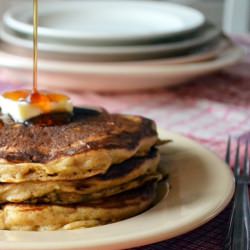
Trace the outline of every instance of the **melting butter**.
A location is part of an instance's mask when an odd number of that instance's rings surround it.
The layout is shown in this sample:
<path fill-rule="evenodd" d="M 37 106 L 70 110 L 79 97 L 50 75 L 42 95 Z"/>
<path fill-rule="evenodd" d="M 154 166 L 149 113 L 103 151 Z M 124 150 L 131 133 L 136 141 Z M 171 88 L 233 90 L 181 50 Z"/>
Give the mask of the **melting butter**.
<path fill-rule="evenodd" d="M 64 95 L 44 93 L 40 94 L 33 99 L 29 97 L 28 91 L 15 91 L 13 92 L 7 92 L 0 96 L 0 105 L 2 113 L 10 116 L 15 122 L 22 123 L 32 118 L 48 113 L 55 113 L 62 112 L 73 113 L 73 105 L 70 99 Z"/>

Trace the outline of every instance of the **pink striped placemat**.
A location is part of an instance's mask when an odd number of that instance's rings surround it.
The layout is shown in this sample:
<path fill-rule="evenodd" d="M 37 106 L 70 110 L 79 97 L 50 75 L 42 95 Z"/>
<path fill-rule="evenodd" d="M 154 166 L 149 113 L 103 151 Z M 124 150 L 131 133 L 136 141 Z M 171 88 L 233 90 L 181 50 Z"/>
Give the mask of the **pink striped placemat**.
<path fill-rule="evenodd" d="M 76 93 L 76 92 L 66 93 L 71 96 L 76 105 L 93 105 L 102 106 L 112 112 L 117 112 L 144 115 L 155 120 L 160 127 L 183 134 L 197 141 L 215 151 L 219 156 L 223 157 L 225 150 L 225 143 L 229 134 L 235 137 L 250 137 L 250 36 L 245 35 L 235 38 L 236 43 L 237 43 L 246 49 L 246 58 L 242 63 L 215 74 L 194 80 L 186 84 L 168 89 L 161 89 L 148 92 L 139 91 L 139 93 L 121 94 Z M 210 222 L 192 232 L 174 239 L 141 248 L 139 249 L 154 250 L 160 249 L 177 250 L 222 250 L 229 212 L 228 208 Z M 13 88 L 10 82 L 9 75 L 5 72 L 0 70 L 1 91 Z"/>

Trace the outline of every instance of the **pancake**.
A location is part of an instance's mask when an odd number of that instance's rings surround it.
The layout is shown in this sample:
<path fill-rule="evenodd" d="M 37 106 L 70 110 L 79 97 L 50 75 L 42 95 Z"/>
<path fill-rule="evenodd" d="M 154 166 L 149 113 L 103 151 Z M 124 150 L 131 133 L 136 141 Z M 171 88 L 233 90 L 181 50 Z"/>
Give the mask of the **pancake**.
<path fill-rule="evenodd" d="M 16 183 L 30 181 L 78 180 L 105 173 L 111 165 L 120 163 L 132 157 L 137 156 L 146 155 L 150 148 L 157 143 L 157 135 L 155 123 L 151 120 L 142 117 L 116 114 L 110 114 L 104 111 L 99 112 L 82 109 L 75 109 L 74 115 L 70 123 L 48 126 L 43 126 L 39 123 L 34 125 L 16 124 L 12 120 L 5 117 L 1 117 L 0 132 L 0 182 L 12 182 Z"/>
<path fill-rule="evenodd" d="M 78 203 L 94 201 L 99 199 L 109 197 L 130 190 L 137 188 L 144 185 L 146 183 L 150 181 L 155 182 L 155 183 L 161 180 L 162 176 L 160 174 L 154 173 L 156 174 L 147 175 L 139 177 L 127 183 L 101 190 L 91 193 L 90 193 L 83 194 L 71 192 L 73 193 L 68 193 L 57 191 L 50 192 L 43 196 L 27 200 L 22 203 L 33 204 L 35 204 L 40 203 L 47 204 L 66 205 Z"/>
<path fill-rule="evenodd" d="M 148 184 L 138 189 L 132 190 L 124 193 L 91 203 L 83 203 L 72 206 L 45 205 L 13 204 L 2 206 L 0 213 L 0 230 L 27 230 L 31 231 L 54 230 L 62 229 L 67 230 L 102 225 L 114 222 L 128 218 L 138 214 L 146 210 L 153 203 L 156 192 L 156 185 L 152 183 L 148 183 Z"/>
<path fill-rule="evenodd" d="M 41 202 L 45 203 L 64 204 L 75 203 L 97 199 L 102 197 L 106 197 L 139 187 L 150 180 L 154 180 L 157 181 L 161 179 L 161 175 L 157 173 L 157 167 L 159 163 L 159 154 L 156 149 L 152 149 L 147 156 L 141 157 L 134 157 L 118 165 L 112 165 L 106 173 L 102 175 L 99 175 L 86 179 L 74 181 L 60 181 L 38 182 L 10 183 L 0 183 L 0 203 L 8 203 L 6 202 L 17 203 L 23 202 L 34 203 Z"/>

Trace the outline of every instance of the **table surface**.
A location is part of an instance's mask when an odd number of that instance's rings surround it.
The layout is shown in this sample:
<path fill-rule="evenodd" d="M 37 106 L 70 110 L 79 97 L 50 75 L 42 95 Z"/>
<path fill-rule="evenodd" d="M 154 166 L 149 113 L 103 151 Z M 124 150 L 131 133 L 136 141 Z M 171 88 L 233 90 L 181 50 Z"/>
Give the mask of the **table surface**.
<path fill-rule="evenodd" d="M 225 147 L 225 143 L 229 134 L 236 138 L 250 138 L 250 36 L 246 35 L 234 37 L 234 41 L 246 49 L 246 58 L 239 64 L 225 70 L 212 75 L 200 78 L 183 85 L 167 89 L 163 89 L 146 92 L 119 94 L 78 93 L 74 92 L 68 93 L 72 98 L 75 105 L 97 105 L 102 106 L 113 112 L 118 112 L 143 115 L 155 120 L 159 127 L 183 134 L 197 141 L 216 152 L 220 157 L 224 157 Z M 228 207 L 218 216 L 210 222 L 203 226 L 189 233 L 171 240 L 140 248 L 138 249 L 153 250 L 165 249 L 172 250 L 222 250 L 226 231 L 230 207 Z M 0 70 L 0 91 L 13 88 L 9 75 L 5 72 Z"/>

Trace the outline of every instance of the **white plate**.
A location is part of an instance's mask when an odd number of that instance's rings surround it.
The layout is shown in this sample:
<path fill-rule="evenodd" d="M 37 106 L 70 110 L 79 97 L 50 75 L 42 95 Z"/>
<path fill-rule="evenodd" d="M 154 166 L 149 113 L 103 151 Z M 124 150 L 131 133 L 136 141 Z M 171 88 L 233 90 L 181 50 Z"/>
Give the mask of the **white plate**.
<path fill-rule="evenodd" d="M 53 53 L 62 55 L 67 56 L 72 56 L 77 57 L 85 61 L 99 61 L 130 60 L 135 60 L 153 58 L 158 58 L 166 56 L 170 56 L 182 53 L 184 53 L 189 50 L 199 47 L 208 43 L 214 41 L 219 38 L 221 31 L 212 25 L 208 23 L 202 30 L 195 35 L 185 40 L 169 42 L 170 43 L 160 43 L 148 45 L 114 46 L 77 46 L 65 44 L 49 43 L 39 43 L 39 49 L 40 53 L 45 55 Z M 17 34 L 5 28 L 0 31 L 0 35 L 2 40 L 8 44 L 18 47 L 33 50 L 33 42 L 30 40 L 21 37 Z"/>
<path fill-rule="evenodd" d="M 40 3 L 39 12 L 39 36 L 44 37 L 57 39 L 76 40 L 87 41 L 91 43 L 95 42 L 100 43 L 104 42 L 115 43 L 124 43 L 128 42 L 137 43 L 141 41 L 147 42 L 189 32 L 201 27 L 205 20 L 204 15 L 195 9 L 175 4 L 151 1 L 118 1 L 106 0 L 102 1 L 94 0 L 89 1 L 70 1 L 65 3 L 50 1 Z M 32 21 L 32 5 L 23 4 L 12 9 L 5 14 L 4 21 L 7 26 L 14 30 L 22 33 L 31 35 L 33 31 L 31 23 Z"/>
<path fill-rule="evenodd" d="M 70 56 L 66 56 L 55 54 L 39 54 L 39 60 L 58 61 L 81 63 L 82 66 L 93 66 L 93 67 L 105 65 L 114 66 L 148 66 L 153 65 L 184 64 L 196 62 L 207 61 L 215 58 L 220 55 L 224 51 L 232 46 L 232 42 L 229 38 L 225 37 L 221 37 L 217 41 L 201 47 L 187 51 L 186 53 L 178 56 L 173 56 L 164 58 L 154 59 L 141 60 L 131 61 L 119 61 L 115 62 L 111 61 L 105 62 L 86 62 L 81 60 L 81 57 Z M 33 54 L 28 51 L 24 50 L 21 48 L 4 43 L 1 44 L 0 47 L 7 52 L 11 53 L 11 54 L 25 57 L 32 58 Z"/>
<path fill-rule="evenodd" d="M 234 179 L 230 170 L 224 162 L 219 159 L 215 155 L 194 142 L 178 135 L 162 131 L 159 136 L 163 139 L 172 139 L 174 143 L 161 147 L 162 159 L 161 168 L 169 174 L 169 180 L 171 187 L 169 195 L 164 197 L 158 204 L 149 210 L 135 217 L 120 222 L 94 228 L 69 231 L 47 232 L 16 232 L 0 231 L 0 250 L 42 250 L 46 249 L 53 250 L 104 250 L 125 249 L 152 243 L 168 239 L 180 235 L 196 228 L 210 220 L 226 207 L 232 197 L 234 189 Z"/>
<path fill-rule="evenodd" d="M 244 54 L 242 50 L 236 46 L 232 46 L 220 54 L 218 58 L 209 61 L 185 64 L 173 65 L 157 63 L 149 65 L 115 63 L 91 64 L 58 61 L 42 60 L 39 61 L 39 83 L 41 87 L 45 87 L 54 88 L 58 90 L 63 89 L 70 89 L 80 91 L 84 91 L 88 90 L 95 91 L 119 91 L 133 91 L 137 90 L 157 88 L 165 86 L 171 86 L 185 82 L 196 77 L 214 72 L 234 64 L 240 60 Z M 0 45 L 0 67 L 8 69 L 12 81 L 23 82 L 29 85 L 32 81 L 32 60 L 28 58 L 13 55 L 2 50 Z"/>

